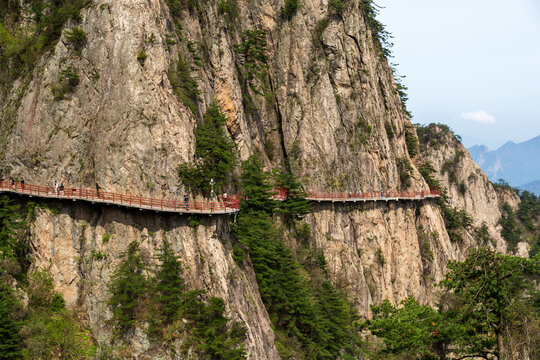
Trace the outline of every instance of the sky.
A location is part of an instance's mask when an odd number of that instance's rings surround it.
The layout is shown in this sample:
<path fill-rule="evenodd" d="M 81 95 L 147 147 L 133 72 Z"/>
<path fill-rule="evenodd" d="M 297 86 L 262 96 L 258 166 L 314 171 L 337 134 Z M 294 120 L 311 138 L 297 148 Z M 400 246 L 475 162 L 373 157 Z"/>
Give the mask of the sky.
<path fill-rule="evenodd" d="M 466 148 L 476 144 L 483 144 L 494 150 L 508 141 L 521 142 L 540 135 L 540 0 L 456 0 L 452 1 L 430 0 L 374 0 L 381 8 L 378 18 L 392 35 L 394 58 L 389 60 L 397 65 L 397 73 L 406 77 L 402 81 L 408 88 L 408 107 L 413 115 L 413 123 L 428 124 L 434 122 L 446 123 L 461 137 Z"/>

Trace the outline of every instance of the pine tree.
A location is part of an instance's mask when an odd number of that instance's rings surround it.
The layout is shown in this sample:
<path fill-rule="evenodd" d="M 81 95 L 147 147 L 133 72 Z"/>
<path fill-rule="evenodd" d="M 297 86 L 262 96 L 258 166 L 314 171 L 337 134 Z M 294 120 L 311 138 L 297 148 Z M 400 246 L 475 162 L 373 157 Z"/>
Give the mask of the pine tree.
<path fill-rule="evenodd" d="M 18 359 L 22 358 L 21 347 L 21 339 L 19 333 L 21 326 L 20 322 L 16 321 L 13 317 L 17 307 L 17 301 L 13 295 L 13 291 L 0 279 L 0 359 Z"/>
<path fill-rule="evenodd" d="M 214 360 L 236 360 L 245 359 L 245 349 L 242 342 L 245 340 L 246 329 L 240 322 L 233 322 L 230 327 L 226 324 L 230 321 L 225 315 L 225 302 L 220 298 L 214 297 L 210 297 L 206 303 L 202 300 L 203 291 L 198 290 L 186 293 L 184 309 L 190 336 L 188 340 L 188 345 L 195 345 L 195 349 L 203 354 L 206 358 Z"/>
<path fill-rule="evenodd" d="M 275 187 L 282 189 L 286 192 L 287 198 L 283 201 L 279 203 L 275 212 L 285 214 L 287 220 L 301 220 L 306 214 L 310 213 L 312 208 L 310 202 L 306 198 L 306 194 L 301 185 L 294 175 L 287 162 L 286 164 L 274 172 L 274 177 Z"/>
<path fill-rule="evenodd" d="M 15 260 L 18 256 L 22 245 L 19 241 L 19 231 L 25 227 L 25 223 L 20 213 L 20 206 L 12 204 L 10 198 L 6 196 L 0 196 L 0 259 Z"/>
<path fill-rule="evenodd" d="M 160 262 L 159 267 L 154 280 L 155 284 L 155 295 L 154 300 L 157 305 L 163 324 L 169 324 L 178 318 L 183 301 L 182 297 L 185 290 L 185 284 L 181 274 L 181 263 L 178 256 L 175 256 L 170 244 L 165 238 L 159 253 L 156 257 Z"/>
<path fill-rule="evenodd" d="M 235 145 L 228 137 L 225 131 L 225 127 L 227 118 L 221 111 L 217 102 L 213 102 L 207 109 L 202 121 L 197 127 L 195 132 L 196 142 L 195 160 L 193 164 L 179 164 L 178 171 L 183 183 L 192 189 L 198 191 L 209 192 L 211 188 L 210 180 L 214 179 L 215 183 L 220 185 L 228 183 L 232 172 L 236 165 Z"/>
<path fill-rule="evenodd" d="M 122 261 L 115 270 L 111 278 L 109 289 L 111 296 L 109 300 L 117 327 L 121 331 L 125 331 L 134 327 L 139 302 L 146 294 L 147 281 L 143 273 L 146 267 L 146 265 L 140 256 L 138 243 L 134 241 L 128 245 L 128 250 L 121 255 Z"/>
<path fill-rule="evenodd" d="M 241 184 L 244 198 L 240 205 L 241 211 L 252 210 L 257 211 L 261 211 L 268 214 L 272 213 L 275 206 L 275 201 L 271 199 L 273 186 L 270 182 L 270 178 L 269 173 L 262 170 L 262 166 L 257 153 L 256 153 L 242 163 Z"/>

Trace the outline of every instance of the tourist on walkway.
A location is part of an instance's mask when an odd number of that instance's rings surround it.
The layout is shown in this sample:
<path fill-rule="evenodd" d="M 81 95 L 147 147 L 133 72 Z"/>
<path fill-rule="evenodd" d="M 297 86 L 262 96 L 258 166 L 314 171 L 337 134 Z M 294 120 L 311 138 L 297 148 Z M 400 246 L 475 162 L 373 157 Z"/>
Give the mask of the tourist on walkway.
<path fill-rule="evenodd" d="M 59 188 L 60 190 L 60 194 L 63 195 L 64 195 L 64 187 L 63 183 L 62 183 Z"/>
<path fill-rule="evenodd" d="M 54 192 L 55 190 L 55 195 L 58 195 L 58 185 L 59 187 L 57 180 L 55 183 L 55 188 Z"/>
<path fill-rule="evenodd" d="M 15 189 L 15 182 L 13 178 L 11 180 L 11 187 L 14 191 Z"/>
<path fill-rule="evenodd" d="M 24 179 L 20 179 L 22 180 L 20 181 L 22 190 L 24 190 L 25 186 L 25 182 Z"/>
<path fill-rule="evenodd" d="M 188 207 L 189 199 L 189 198 L 187 194 L 185 195 L 184 196 L 184 200 L 185 210 L 188 211 L 189 211 L 189 205 Z"/>

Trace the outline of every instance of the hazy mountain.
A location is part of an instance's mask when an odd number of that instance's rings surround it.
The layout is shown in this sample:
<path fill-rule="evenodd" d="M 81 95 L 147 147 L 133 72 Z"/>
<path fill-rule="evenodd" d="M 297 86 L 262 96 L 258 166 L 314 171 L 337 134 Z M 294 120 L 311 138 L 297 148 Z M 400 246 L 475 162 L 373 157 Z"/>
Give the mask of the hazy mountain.
<path fill-rule="evenodd" d="M 520 190 L 524 190 L 535 193 L 536 195 L 540 195 L 540 180 L 539 180 L 532 182 L 522 185 L 518 187 Z"/>
<path fill-rule="evenodd" d="M 490 150 L 484 145 L 476 145 L 468 149 L 471 156 L 492 181 L 503 179 L 513 186 L 518 187 L 539 186 L 540 178 L 540 162 L 537 157 L 540 152 L 540 135 L 527 141 L 520 143 L 508 142 L 496 150 Z"/>

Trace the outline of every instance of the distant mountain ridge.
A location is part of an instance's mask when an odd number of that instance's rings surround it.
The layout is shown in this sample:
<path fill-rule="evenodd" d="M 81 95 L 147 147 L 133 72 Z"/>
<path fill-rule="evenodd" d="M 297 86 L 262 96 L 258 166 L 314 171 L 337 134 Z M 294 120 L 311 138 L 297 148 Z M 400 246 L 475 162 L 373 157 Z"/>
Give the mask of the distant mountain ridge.
<path fill-rule="evenodd" d="M 518 187 L 521 190 L 525 190 L 537 194 L 535 195 L 540 195 L 540 180 L 539 180 L 532 182 L 522 185 Z"/>
<path fill-rule="evenodd" d="M 525 190 L 533 191 L 538 194 L 540 193 L 540 135 L 529 140 L 519 143 L 509 141 L 496 150 L 490 150 L 484 145 L 476 145 L 468 149 L 473 159 L 482 169 L 492 181 L 497 181 L 502 178 L 512 186 Z"/>

